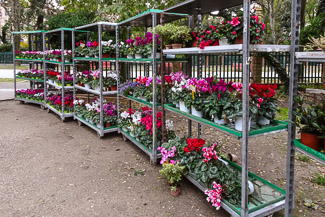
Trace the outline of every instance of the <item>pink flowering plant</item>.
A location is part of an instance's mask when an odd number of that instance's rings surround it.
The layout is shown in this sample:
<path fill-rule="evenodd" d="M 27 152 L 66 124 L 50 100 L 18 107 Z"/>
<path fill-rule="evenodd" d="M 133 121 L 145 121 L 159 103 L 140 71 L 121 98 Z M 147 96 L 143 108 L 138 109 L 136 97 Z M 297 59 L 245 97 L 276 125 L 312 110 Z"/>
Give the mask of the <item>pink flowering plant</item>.
<path fill-rule="evenodd" d="M 219 210 L 221 206 L 221 200 L 222 186 L 218 184 L 215 182 L 213 182 L 213 189 L 211 190 L 206 189 L 205 194 L 208 196 L 207 199 L 208 202 L 211 202 L 213 207 L 216 207 L 217 210 Z"/>
<path fill-rule="evenodd" d="M 193 78 L 189 79 L 188 87 L 189 89 L 189 95 L 188 93 L 185 99 L 185 104 L 188 108 L 191 106 L 192 106 L 198 111 L 203 111 L 205 102 L 210 95 L 211 91 L 211 86 L 209 82 L 205 79 L 200 79 Z"/>

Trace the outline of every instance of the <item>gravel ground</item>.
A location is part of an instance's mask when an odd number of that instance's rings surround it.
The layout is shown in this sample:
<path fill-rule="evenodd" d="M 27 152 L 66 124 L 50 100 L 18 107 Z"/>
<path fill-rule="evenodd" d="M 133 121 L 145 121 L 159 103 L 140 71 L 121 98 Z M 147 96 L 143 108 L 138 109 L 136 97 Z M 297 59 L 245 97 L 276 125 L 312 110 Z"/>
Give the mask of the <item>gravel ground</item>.
<path fill-rule="evenodd" d="M 160 176 L 158 171 L 162 167 L 149 164 L 149 158 L 132 143 L 123 141 L 121 136 L 117 134 L 111 134 L 102 139 L 98 139 L 97 135 L 90 129 L 84 126 L 80 127 L 73 121 L 61 122 L 55 114 L 49 114 L 38 106 L 10 101 L 0 102 L 0 172 L 2 176 L 0 180 L 0 216 L 128 216 L 230 216 L 223 210 L 217 211 L 205 200 L 205 196 L 188 181 L 182 180 L 182 191 L 179 198 L 170 197 L 167 181 Z M 286 133 L 282 133 L 251 140 L 249 148 L 249 170 L 285 189 Z M 314 161 L 304 162 L 297 160 L 295 176 L 296 201 L 295 216 L 324 216 L 325 205 L 325 187 L 313 184 L 310 177 L 316 173 L 324 172 L 324 167 Z M 216 132 L 209 128 L 203 128 L 204 138 L 223 144 L 223 152 L 239 154 L 241 149 L 240 141 Z M 167 114 L 175 121 L 177 133 L 184 133 L 186 122 L 181 118 Z M 320 205 L 316 211 L 304 206 L 304 201 L 307 198 Z M 134 175 L 135 170 L 146 170 L 144 175 Z M 283 216 L 282 210 L 273 216 Z"/>

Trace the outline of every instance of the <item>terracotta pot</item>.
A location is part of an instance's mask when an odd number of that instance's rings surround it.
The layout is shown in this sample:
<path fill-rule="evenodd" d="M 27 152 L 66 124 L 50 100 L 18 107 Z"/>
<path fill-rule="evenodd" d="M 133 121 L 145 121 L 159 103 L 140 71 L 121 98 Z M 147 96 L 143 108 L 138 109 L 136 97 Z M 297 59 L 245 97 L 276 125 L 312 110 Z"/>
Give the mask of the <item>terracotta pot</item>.
<path fill-rule="evenodd" d="M 103 58 L 109 58 L 109 54 L 104 54 L 103 52 L 102 57 Z"/>
<path fill-rule="evenodd" d="M 117 90 L 117 86 L 111 86 L 110 89 L 112 91 L 116 91 Z"/>
<path fill-rule="evenodd" d="M 62 62 L 62 59 L 58 59 L 58 62 Z"/>
<path fill-rule="evenodd" d="M 170 192 L 171 196 L 176 197 L 178 197 L 180 193 L 181 189 L 182 188 L 178 187 L 177 186 L 176 191 L 173 191 L 172 188 Z"/>
<path fill-rule="evenodd" d="M 234 154 L 229 153 L 228 155 L 230 160 L 230 161 L 235 162 L 239 161 L 238 160 L 238 156 Z"/>
<path fill-rule="evenodd" d="M 301 132 L 301 143 L 315 150 L 320 151 L 320 139 L 317 137 L 320 135 L 314 134 L 303 132 Z"/>
<path fill-rule="evenodd" d="M 112 54 L 111 57 L 112 58 L 116 58 L 116 54 Z"/>
<path fill-rule="evenodd" d="M 110 123 L 106 122 L 105 125 L 106 128 L 111 127 L 113 125 Z"/>
<path fill-rule="evenodd" d="M 165 45 L 166 49 L 172 49 L 172 45 Z"/>
<path fill-rule="evenodd" d="M 323 89 L 325 89 L 325 82 L 323 85 Z"/>
<path fill-rule="evenodd" d="M 238 36 L 235 40 L 234 44 L 243 44 L 243 35 L 239 35 L 241 36 Z"/>
<path fill-rule="evenodd" d="M 172 49 L 177 49 L 182 48 L 182 44 L 172 44 Z"/>
<path fill-rule="evenodd" d="M 84 87 L 84 84 L 80 83 L 78 83 L 79 86 Z"/>

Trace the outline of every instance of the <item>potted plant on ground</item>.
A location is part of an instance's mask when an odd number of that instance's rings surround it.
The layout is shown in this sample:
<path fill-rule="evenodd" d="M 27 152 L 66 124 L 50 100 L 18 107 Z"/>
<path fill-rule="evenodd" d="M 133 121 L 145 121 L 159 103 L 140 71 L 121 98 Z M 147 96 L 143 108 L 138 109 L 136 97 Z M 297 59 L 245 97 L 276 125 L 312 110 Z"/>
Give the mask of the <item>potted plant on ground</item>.
<path fill-rule="evenodd" d="M 165 163 L 162 165 L 163 167 L 159 172 L 159 173 L 167 178 L 171 187 L 171 192 L 170 192 L 173 197 L 175 197 L 179 196 L 181 188 L 180 190 L 180 187 L 179 182 L 180 182 L 185 172 L 185 166 L 181 166 L 178 162 L 174 164 L 170 163 Z"/>

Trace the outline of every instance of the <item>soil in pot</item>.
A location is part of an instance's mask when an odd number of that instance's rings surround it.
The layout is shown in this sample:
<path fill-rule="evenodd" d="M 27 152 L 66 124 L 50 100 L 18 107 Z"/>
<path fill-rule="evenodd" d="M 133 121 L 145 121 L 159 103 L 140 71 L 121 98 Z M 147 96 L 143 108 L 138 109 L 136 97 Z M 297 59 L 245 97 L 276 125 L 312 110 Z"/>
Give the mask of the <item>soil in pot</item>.
<path fill-rule="evenodd" d="M 172 49 L 177 49 L 182 48 L 182 44 L 172 44 Z"/>
<path fill-rule="evenodd" d="M 317 151 L 320 151 L 320 139 L 317 137 L 320 135 L 305 132 L 301 132 L 301 143 Z"/>
<path fill-rule="evenodd" d="M 176 187 L 176 189 L 175 191 L 172 187 L 170 191 L 171 196 L 176 197 L 178 197 L 180 193 L 181 189 L 180 187 Z"/>

